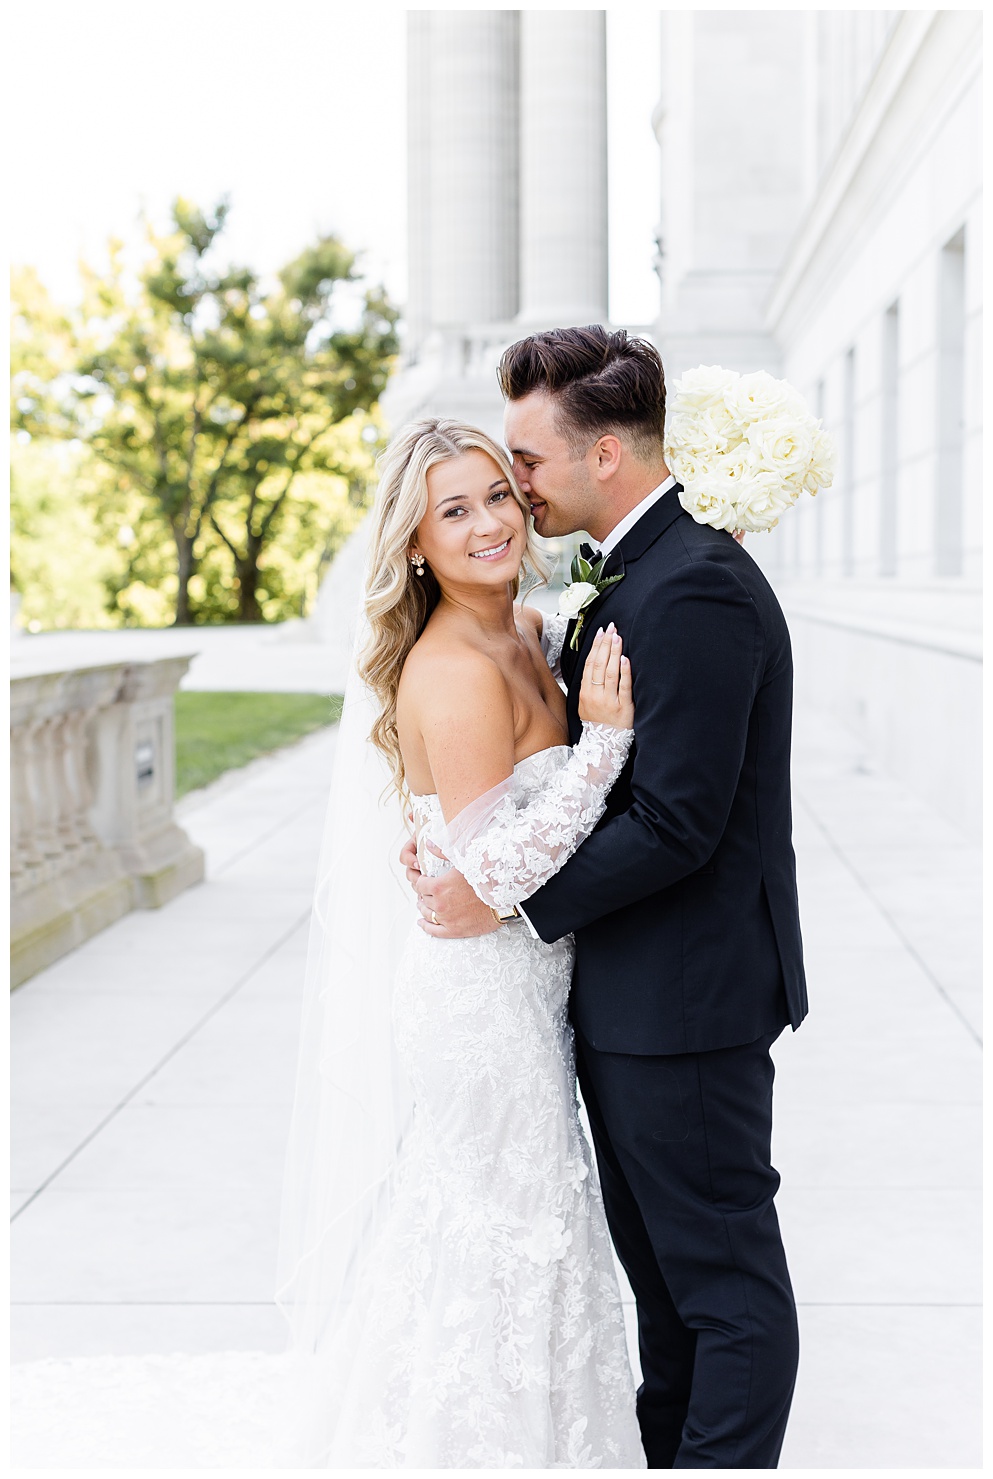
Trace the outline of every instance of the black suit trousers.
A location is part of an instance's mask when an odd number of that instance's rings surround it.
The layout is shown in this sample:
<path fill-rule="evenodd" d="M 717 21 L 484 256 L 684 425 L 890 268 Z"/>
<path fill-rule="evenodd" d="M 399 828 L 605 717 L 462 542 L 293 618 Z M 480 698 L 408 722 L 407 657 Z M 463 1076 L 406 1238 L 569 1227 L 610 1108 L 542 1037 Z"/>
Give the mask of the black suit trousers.
<path fill-rule="evenodd" d="M 780 1180 L 771 1163 L 772 1060 L 768 1051 L 777 1033 L 745 1045 L 700 1053 L 648 1056 L 597 1051 L 577 1033 L 578 1078 L 591 1123 L 610 1232 L 636 1297 L 643 1383 L 638 1392 L 638 1415 L 649 1468 L 776 1468 L 795 1383 L 798 1355 L 796 1311 L 773 1199 Z"/>

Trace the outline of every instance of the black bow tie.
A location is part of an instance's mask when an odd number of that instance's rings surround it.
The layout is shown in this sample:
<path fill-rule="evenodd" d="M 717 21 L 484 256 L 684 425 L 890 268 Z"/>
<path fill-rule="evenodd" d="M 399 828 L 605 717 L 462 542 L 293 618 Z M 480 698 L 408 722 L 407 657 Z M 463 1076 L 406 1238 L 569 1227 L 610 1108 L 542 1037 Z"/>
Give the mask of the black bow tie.
<path fill-rule="evenodd" d="M 595 565 L 601 560 L 602 556 L 600 549 L 594 550 L 590 544 L 583 542 L 580 546 L 579 553 L 582 559 L 586 560 L 590 565 Z"/>

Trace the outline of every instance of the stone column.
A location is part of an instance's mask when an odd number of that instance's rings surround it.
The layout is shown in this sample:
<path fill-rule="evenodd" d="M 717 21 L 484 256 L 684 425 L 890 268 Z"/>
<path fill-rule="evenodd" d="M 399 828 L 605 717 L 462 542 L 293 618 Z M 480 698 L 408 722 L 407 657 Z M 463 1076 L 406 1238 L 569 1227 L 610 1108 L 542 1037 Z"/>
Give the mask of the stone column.
<path fill-rule="evenodd" d="M 778 268 L 801 215 L 808 163 L 808 73 L 807 16 L 798 10 L 758 11 L 664 11 L 662 50 L 662 98 L 654 116 L 662 164 L 662 308 L 656 335 L 670 379 L 702 362 L 743 371 L 766 369 L 781 374 L 781 354 L 766 325 L 765 308 Z"/>
<path fill-rule="evenodd" d="M 407 100 L 406 115 L 407 137 L 407 257 L 408 279 L 406 314 L 407 337 L 405 358 L 408 365 L 416 363 L 431 327 L 431 252 L 430 169 L 431 149 L 429 93 L 433 36 L 432 12 L 410 11 L 407 17 Z"/>
<path fill-rule="evenodd" d="M 607 165 L 605 11 L 559 11 L 525 10 L 521 11 L 521 155 L 521 324 L 530 327 L 607 322 Z"/>
<path fill-rule="evenodd" d="M 418 343 L 434 329 L 449 330 L 512 319 L 518 307 L 518 11 L 409 11 L 409 243 L 411 351 L 416 358 Z"/>

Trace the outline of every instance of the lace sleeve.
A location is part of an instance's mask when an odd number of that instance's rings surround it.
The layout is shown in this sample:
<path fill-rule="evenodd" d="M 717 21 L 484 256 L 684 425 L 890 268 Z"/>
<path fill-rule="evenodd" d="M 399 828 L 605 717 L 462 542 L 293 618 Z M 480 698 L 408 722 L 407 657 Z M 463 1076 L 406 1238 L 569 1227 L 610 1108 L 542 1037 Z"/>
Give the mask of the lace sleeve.
<path fill-rule="evenodd" d="M 584 723 L 582 736 L 565 763 L 536 794 L 521 805 L 515 800 L 513 775 L 462 810 L 448 826 L 446 854 L 467 879 L 484 903 L 506 910 L 530 896 L 565 863 L 603 815 L 609 791 L 624 767 L 635 732 L 602 724 Z"/>
<path fill-rule="evenodd" d="M 557 613 L 542 613 L 542 629 L 540 641 L 542 652 L 555 679 L 561 682 L 561 655 L 570 618 Z"/>

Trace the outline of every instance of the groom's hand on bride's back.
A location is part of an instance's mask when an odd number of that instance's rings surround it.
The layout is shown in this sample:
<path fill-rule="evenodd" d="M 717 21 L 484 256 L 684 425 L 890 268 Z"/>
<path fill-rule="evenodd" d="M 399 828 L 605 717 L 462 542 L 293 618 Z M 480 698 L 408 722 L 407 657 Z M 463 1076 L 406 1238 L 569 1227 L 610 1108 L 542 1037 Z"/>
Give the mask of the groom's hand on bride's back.
<path fill-rule="evenodd" d="M 437 938 L 471 938 L 489 933 L 501 927 L 491 910 L 481 901 L 461 874 L 453 868 L 434 878 L 422 873 L 418 863 L 415 841 L 408 839 L 399 855 L 408 881 L 415 893 L 421 918 L 417 923 L 424 932 Z M 428 847 L 439 857 L 445 856 L 429 842 Z"/>

